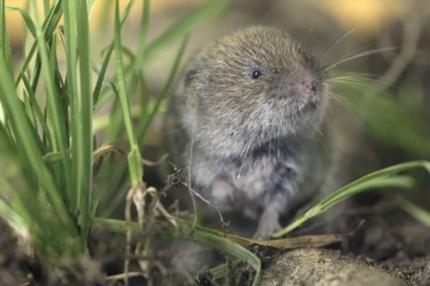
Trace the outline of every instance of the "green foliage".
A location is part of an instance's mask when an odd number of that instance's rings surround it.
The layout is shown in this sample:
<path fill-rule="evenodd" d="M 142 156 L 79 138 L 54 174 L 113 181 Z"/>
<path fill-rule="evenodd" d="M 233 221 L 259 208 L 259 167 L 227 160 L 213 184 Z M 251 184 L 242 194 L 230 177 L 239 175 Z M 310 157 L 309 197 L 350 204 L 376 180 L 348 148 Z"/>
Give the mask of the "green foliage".
<path fill-rule="evenodd" d="M 349 106 L 360 115 L 371 134 L 385 145 L 398 149 L 411 155 L 416 158 L 430 158 L 430 136 L 424 123 L 423 117 L 417 112 L 417 108 L 412 109 L 408 104 L 403 104 L 401 99 L 391 94 L 385 92 L 383 93 L 373 94 L 372 91 L 365 87 L 354 87 L 350 85 L 340 85 L 339 92 L 349 102 Z M 403 96 L 411 96 L 409 93 Z"/>
<path fill-rule="evenodd" d="M 406 212 L 416 219 L 420 222 L 428 227 L 430 227 L 430 212 L 418 206 L 405 198 L 401 196 L 397 196 L 395 199 L 396 203 Z"/>
<path fill-rule="evenodd" d="M 168 227 L 161 227 L 158 225 L 159 229 L 153 230 L 160 234 L 172 238 L 178 238 L 194 240 L 202 245 L 229 253 L 239 261 L 243 261 L 247 263 L 255 270 L 255 274 L 252 286 L 258 285 L 261 273 L 261 261 L 256 255 L 232 239 L 225 237 L 225 233 L 208 228 L 199 226 L 193 227 L 192 223 L 178 219 L 177 218 L 178 228 Z M 138 234 L 141 230 L 141 229 L 138 223 L 132 223 L 128 226 L 124 221 L 109 219 L 99 219 L 101 218 L 95 220 L 95 227 L 106 229 L 124 234 L 129 226 L 134 234 Z M 223 278 L 222 274 L 215 276 L 215 278 Z"/>
<path fill-rule="evenodd" d="M 409 176 L 395 174 L 417 168 L 425 168 L 430 174 L 430 162 L 426 161 L 413 161 L 391 166 L 368 174 L 342 187 L 330 194 L 308 210 L 300 215 L 287 226 L 274 234 L 273 237 L 280 237 L 285 235 L 302 225 L 307 221 L 326 212 L 330 208 L 343 201 L 357 194 L 365 191 L 383 188 L 409 188 L 413 186 L 413 179 Z"/>
<path fill-rule="evenodd" d="M 43 1 L 44 19 L 39 13 L 37 0 L 31 0 L 27 8 L 7 7 L 4 0 L 0 0 L 0 110 L 3 118 L 0 124 L 0 139 L 1 165 L 5 172 L 0 177 L 0 216 L 8 222 L 15 231 L 31 242 L 39 255 L 47 262 L 53 262 L 60 258 L 72 257 L 87 254 L 87 241 L 94 217 L 100 205 L 114 209 L 116 205 L 110 205 L 113 193 L 122 199 L 129 185 L 135 186 L 142 182 L 142 160 L 140 143 L 170 88 L 179 67 L 186 45 L 187 33 L 197 24 L 223 10 L 229 1 L 208 1 L 170 27 L 153 41 L 147 43 L 146 36 L 149 26 L 149 1 L 144 1 L 141 13 L 141 21 L 138 44 L 135 53 L 122 44 L 122 29 L 137 1 L 127 1 L 126 8 L 122 13 L 119 8 L 119 0 L 115 1 L 114 34 L 111 43 L 104 50 L 100 64 L 92 48 L 97 37 L 91 35 L 89 17 L 94 1 L 80 0 Z M 168 74 L 163 88 L 158 96 L 150 97 L 144 85 L 143 71 L 148 60 L 154 58 L 160 50 L 181 38 L 185 37 Z M 7 10 L 20 14 L 24 20 L 26 31 L 24 54 L 19 63 L 14 63 L 8 40 L 5 14 Z M 94 168 L 94 151 L 102 144 L 129 142 L 128 160 L 119 160 L 110 155 L 102 160 L 100 168 Z M 104 141 L 96 144 L 93 124 L 96 120 L 95 111 L 101 108 L 110 108 Z M 140 95 L 140 109 L 139 120 L 133 120 L 131 103 L 136 93 Z M 109 68 L 114 69 L 114 78 L 109 78 Z M 132 59 L 125 62 L 125 56 Z"/>

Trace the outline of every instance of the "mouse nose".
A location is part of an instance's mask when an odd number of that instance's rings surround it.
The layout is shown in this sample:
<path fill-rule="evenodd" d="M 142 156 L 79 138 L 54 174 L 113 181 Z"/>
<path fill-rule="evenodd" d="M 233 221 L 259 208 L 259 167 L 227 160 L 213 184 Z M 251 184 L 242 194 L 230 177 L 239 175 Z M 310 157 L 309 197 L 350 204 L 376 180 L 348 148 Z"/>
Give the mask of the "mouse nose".
<path fill-rule="evenodd" d="M 314 92 L 316 92 L 316 81 L 310 78 L 306 78 L 299 81 L 298 86 L 301 91 L 308 94 Z"/>
<path fill-rule="evenodd" d="M 296 85 L 296 89 L 298 93 L 299 94 L 305 96 L 310 96 L 317 91 L 317 81 L 311 76 L 305 76 L 297 80 Z"/>

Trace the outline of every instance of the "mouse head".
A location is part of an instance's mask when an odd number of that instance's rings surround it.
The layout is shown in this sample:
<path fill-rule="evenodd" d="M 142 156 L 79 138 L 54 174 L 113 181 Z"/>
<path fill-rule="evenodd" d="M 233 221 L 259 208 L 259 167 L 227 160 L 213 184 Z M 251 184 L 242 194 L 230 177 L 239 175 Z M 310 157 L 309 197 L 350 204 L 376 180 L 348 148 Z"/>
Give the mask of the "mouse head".
<path fill-rule="evenodd" d="M 186 76 L 185 85 L 188 94 L 194 97 L 198 118 L 200 128 L 211 130 L 214 136 L 223 137 L 225 141 L 232 140 L 236 142 L 245 141 L 261 144 L 272 139 L 297 134 L 311 133 L 320 122 L 325 100 L 325 91 L 324 76 L 321 66 L 293 40 L 279 29 L 260 27 L 251 27 L 232 34 L 223 38 L 204 50 L 194 61 Z"/>

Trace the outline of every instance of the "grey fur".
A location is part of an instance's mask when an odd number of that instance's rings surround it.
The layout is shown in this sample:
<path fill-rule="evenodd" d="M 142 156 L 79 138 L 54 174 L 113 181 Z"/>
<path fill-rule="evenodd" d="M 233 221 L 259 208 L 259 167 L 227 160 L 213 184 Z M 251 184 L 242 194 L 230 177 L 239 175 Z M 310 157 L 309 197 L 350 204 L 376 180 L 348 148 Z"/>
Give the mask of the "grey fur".
<path fill-rule="evenodd" d="M 169 147 L 174 163 L 181 168 L 187 168 L 192 157 L 191 172 L 193 184 L 200 193 L 223 212 L 236 212 L 259 222 L 255 236 L 266 236 L 280 228 L 279 220 L 280 216 L 293 210 L 309 196 L 315 187 L 311 182 L 317 180 L 313 170 L 319 163 L 319 157 L 314 139 L 324 112 L 326 100 L 324 78 L 321 66 L 287 35 L 278 29 L 265 27 L 250 27 L 225 37 L 206 48 L 195 57 L 188 67 L 171 101 L 167 121 Z M 311 78 L 314 82 L 314 91 L 306 94 L 297 86 L 303 78 Z M 252 79 L 251 74 L 256 68 L 262 72 L 260 78 Z"/>

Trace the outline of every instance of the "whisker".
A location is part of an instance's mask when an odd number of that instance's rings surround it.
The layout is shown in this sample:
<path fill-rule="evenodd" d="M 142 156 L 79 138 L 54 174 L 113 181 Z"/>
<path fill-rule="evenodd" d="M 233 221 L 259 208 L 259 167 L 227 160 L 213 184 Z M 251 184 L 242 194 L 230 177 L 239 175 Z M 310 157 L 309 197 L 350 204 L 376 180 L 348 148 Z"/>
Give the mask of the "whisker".
<path fill-rule="evenodd" d="M 326 51 L 319 59 L 320 63 L 332 50 L 346 38 L 354 32 L 358 30 L 358 28 L 356 27 L 354 28 L 353 28 L 347 32 L 337 40 L 329 46 L 329 47 Z"/>
<path fill-rule="evenodd" d="M 371 85 L 369 80 L 352 79 L 350 78 L 337 78 L 339 79 L 334 79 L 327 82 L 336 84 L 340 83 L 351 84 L 355 84 L 360 86 L 364 86 Z"/>
<path fill-rule="evenodd" d="M 342 96 L 332 91 L 331 90 L 328 94 L 329 98 L 334 100 L 335 101 L 342 107 L 346 110 L 351 113 L 354 113 L 354 109 L 352 108 L 350 103 Z"/>
<path fill-rule="evenodd" d="M 372 78 L 361 76 L 343 75 L 345 76 L 338 76 L 331 78 L 330 78 L 325 81 L 329 82 L 333 82 L 339 80 L 349 80 L 354 81 L 369 82 L 373 80 L 373 78 Z"/>
<path fill-rule="evenodd" d="M 373 79 L 368 77 L 362 76 L 351 75 L 345 74 L 347 75 L 341 75 L 327 79 L 326 81 L 329 83 L 345 81 L 353 82 L 370 83 Z"/>
<path fill-rule="evenodd" d="M 361 87 L 363 87 L 367 89 L 372 92 L 376 91 L 377 89 L 377 85 L 376 87 L 375 82 L 376 78 L 372 78 L 368 76 L 366 77 L 365 75 L 361 76 L 353 75 L 346 74 L 345 76 L 341 75 L 327 79 L 326 82 L 332 84 L 350 84 L 354 86 Z M 381 79 L 377 79 L 377 80 L 381 82 Z M 384 80 L 382 83 L 386 82 Z M 376 77 L 376 74 L 375 76 L 372 77 Z"/>
<path fill-rule="evenodd" d="M 331 98 L 335 100 L 340 103 L 344 102 L 345 100 L 342 96 L 337 93 L 336 93 L 332 91 L 331 90 L 328 94 L 329 98 Z"/>
<path fill-rule="evenodd" d="M 360 58 L 371 55 L 376 54 L 381 52 L 390 51 L 398 49 L 399 48 L 393 47 L 387 47 L 389 48 L 385 48 L 375 49 L 359 53 L 355 55 L 341 60 L 335 63 L 330 65 L 323 70 L 326 71 L 327 71 L 343 63 Z"/>
<path fill-rule="evenodd" d="M 334 78 L 338 76 L 345 76 L 361 78 L 371 79 L 375 79 L 379 76 L 376 74 L 369 73 L 357 72 L 343 72 L 336 74 L 334 75 L 336 76 L 332 76 L 328 78 Z"/>
<path fill-rule="evenodd" d="M 342 102 L 344 100 L 343 97 L 338 94 L 334 92 L 330 91 L 328 94 L 328 96 L 332 99 L 336 100 L 338 102 Z"/>
<path fill-rule="evenodd" d="M 369 50 L 369 48 L 365 47 L 363 48 L 357 49 L 352 51 L 341 57 L 342 58 L 338 61 L 341 61 L 345 59 L 349 58 L 360 53 L 365 52 Z"/>

